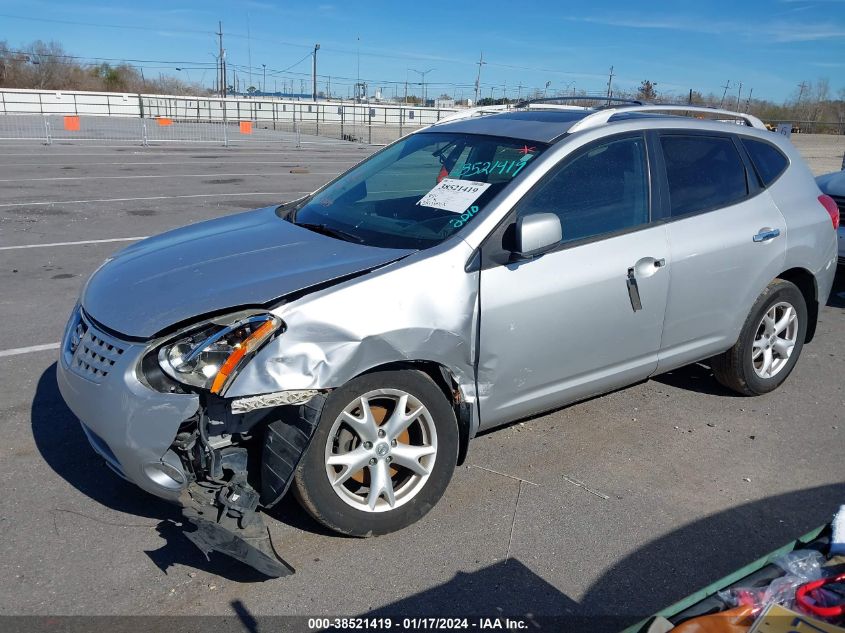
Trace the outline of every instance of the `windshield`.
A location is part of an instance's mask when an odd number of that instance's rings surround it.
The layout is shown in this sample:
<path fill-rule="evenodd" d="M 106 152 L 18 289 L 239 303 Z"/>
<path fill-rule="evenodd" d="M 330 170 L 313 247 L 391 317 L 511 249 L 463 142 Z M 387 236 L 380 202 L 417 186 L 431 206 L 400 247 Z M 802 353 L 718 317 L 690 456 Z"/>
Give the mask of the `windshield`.
<path fill-rule="evenodd" d="M 501 189 L 518 176 L 530 162 L 548 146 L 540 143 L 478 135 L 434 132 L 413 134 L 382 151 L 356 167 L 323 190 L 305 200 L 286 218 L 294 223 L 337 238 L 379 247 L 425 249 L 439 243 L 468 224 Z"/>

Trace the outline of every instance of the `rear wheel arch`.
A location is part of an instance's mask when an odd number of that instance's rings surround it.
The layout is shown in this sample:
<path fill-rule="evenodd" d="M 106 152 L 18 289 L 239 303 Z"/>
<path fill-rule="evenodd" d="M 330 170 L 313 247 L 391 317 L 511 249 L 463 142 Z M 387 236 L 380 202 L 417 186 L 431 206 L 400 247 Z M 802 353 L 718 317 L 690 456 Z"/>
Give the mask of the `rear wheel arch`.
<path fill-rule="evenodd" d="M 808 319 L 806 334 L 804 342 L 808 343 L 812 341 L 815 333 L 819 313 L 818 290 L 816 278 L 809 270 L 799 267 L 795 267 L 783 272 L 776 277 L 792 283 L 801 291 L 807 307 Z"/>

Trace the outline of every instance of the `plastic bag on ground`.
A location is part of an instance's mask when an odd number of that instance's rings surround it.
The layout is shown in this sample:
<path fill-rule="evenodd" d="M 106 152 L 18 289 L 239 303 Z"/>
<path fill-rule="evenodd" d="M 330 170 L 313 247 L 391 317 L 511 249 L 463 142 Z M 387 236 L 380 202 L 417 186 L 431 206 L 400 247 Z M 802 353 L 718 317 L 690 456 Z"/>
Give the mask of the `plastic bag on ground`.
<path fill-rule="evenodd" d="M 807 582 L 819 579 L 823 576 L 821 569 L 825 562 L 824 556 L 816 550 L 796 550 L 775 559 L 773 563 L 785 571 L 789 575 L 803 579 Z"/>

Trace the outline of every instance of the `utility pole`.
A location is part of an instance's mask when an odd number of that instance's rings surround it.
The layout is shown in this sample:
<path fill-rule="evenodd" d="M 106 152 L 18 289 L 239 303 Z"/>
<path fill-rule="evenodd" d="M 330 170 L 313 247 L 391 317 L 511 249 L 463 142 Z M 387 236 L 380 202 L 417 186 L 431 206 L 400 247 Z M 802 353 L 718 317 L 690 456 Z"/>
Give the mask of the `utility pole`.
<path fill-rule="evenodd" d="M 802 81 L 799 85 L 799 93 L 798 98 L 796 102 L 795 109 L 795 115 L 798 116 L 800 115 L 799 110 L 800 103 L 804 93 L 807 88 L 806 82 Z"/>
<path fill-rule="evenodd" d="M 247 12 L 248 52 L 248 65 L 249 69 L 248 73 L 249 81 L 247 88 L 248 90 L 252 85 L 252 75 L 251 52 L 251 39 L 250 24 L 249 13 Z"/>
<path fill-rule="evenodd" d="M 725 85 L 722 87 L 724 88 L 723 95 L 722 99 L 721 99 L 719 107 L 722 108 L 724 104 L 724 99 L 725 101 L 727 91 L 730 87 L 730 80 L 727 80 Z"/>
<path fill-rule="evenodd" d="M 750 103 L 753 92 L 753 88 L 749 89 L 749 93 L 747 98 L 744 112 L 747 114 L 750 106 Z"/>
<path fill-rule="evenodd" d="M 477 77 L 475 83 L 475 105 L 479 104 L 478 103 L 479 98 L 480 80 L 482 66 L 487 62 L 483 62 L 483 50 L 480 55 L 479 61 L 477 62 L 478 66 Z"/>
<path fill-rule="evenodd" d="M 521 101 L 521 91 L 523 87 L 523 86 L 520 81 L 518 88 L 518 95 L 517 100 L 518 102 Z"/>
<path fill-rule="evenodd" d="M 316 43 L 313 51 L 312 82 L 312 97 L 313 101 L 317 102 L 317 52 L 320 48 L 320 44 Z"/>
<path fill-rule="evenodd" d="M 263 80 L 261 92 L 266 94 L 266 64 L 262 63 L 263 71 Z"/>
<path fill-rule="evenodd" d="M 219 30 L 217 34 L 219 41 L 219 68 L 218 77 L 221 98 L 226 96 L 226 86 L 225 63 L 225 54 L 223 46 L 223 42 L 222 21 L 219 21 Z"/>
<path fill-rule="evenodd" d="M 742 87 L 742 82 L 739 82 L 738 95 L 737 94 L 736 108 L 735 108 L 738 112 L 741 97 Z"/>
<path fill-rule="evenodd" d="M 610 99 L 612 95 L 612 80 L 614 76 L 614 68 L 612 65 L 610 68 L 608 81 L 607 86 L 607 96 L 608 106 L 610 103 Z"/>

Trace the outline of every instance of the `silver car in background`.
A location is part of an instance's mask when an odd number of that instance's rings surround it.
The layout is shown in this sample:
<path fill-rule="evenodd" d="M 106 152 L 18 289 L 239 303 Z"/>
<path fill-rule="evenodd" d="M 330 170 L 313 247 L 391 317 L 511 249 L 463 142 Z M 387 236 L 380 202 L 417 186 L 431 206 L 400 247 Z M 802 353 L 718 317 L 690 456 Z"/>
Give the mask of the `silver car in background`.
<path fill-rule="evenodd" d="M 86 283 L 63 338 L 58 374 L 60 389 L 95 449 L 115 472 L 156 496 L 178 502 L 195 530 L 186 535 L 204 551 L 220 550 L 277 577 L 291 571 L 275 554 L 256 509 L 275 505 L 290 487 L 314 519 L 341 533 L 365 537 L 395 531 L 421 518 L 441 497 L 471 438 L 481 431 L 633 383 L 708 358 L 718 381 L 743 395 L 762 394 L 776 388 L 789 376 L 830 292 L 836 268 L 838 210 L 820 190 L 793 146 L 749 115 L 684 107 L 620 104 L 598 109 L 562 108 L 541 104 L 498 113 L 471 111 L 400 139 L 304 199 L 178 229 L 130 246 L 105 262 Z M 744 126 L 670 115 L 680 109 L 742 119 Z"/>

